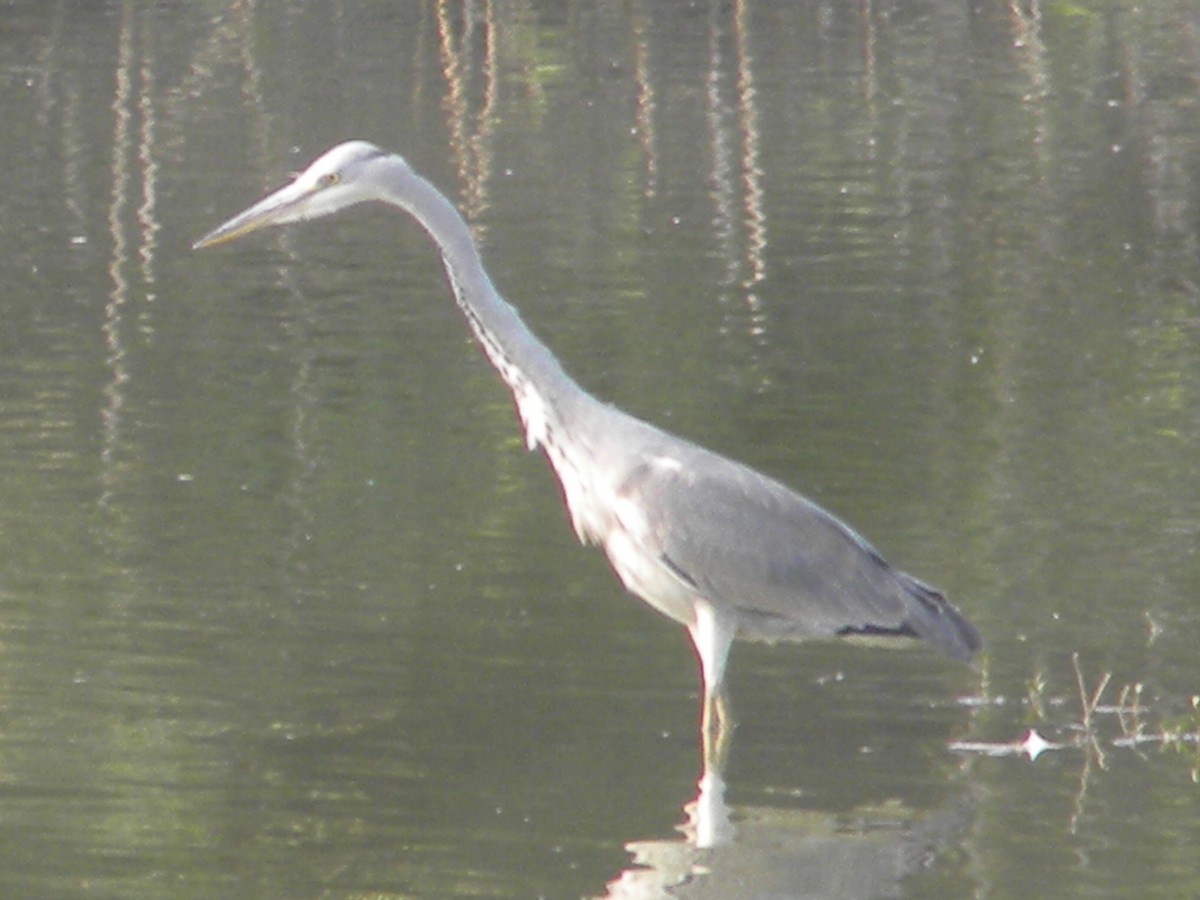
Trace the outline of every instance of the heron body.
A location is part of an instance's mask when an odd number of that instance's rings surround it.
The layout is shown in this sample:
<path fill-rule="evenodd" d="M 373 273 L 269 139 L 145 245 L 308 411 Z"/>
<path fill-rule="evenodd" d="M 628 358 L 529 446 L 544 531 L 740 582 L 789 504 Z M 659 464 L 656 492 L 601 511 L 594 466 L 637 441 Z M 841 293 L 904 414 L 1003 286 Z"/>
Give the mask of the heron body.
<path fill-rule="evenodd" d="M 707 758 L 714 735 L 726 728 L 723 686 L 725 665 L 732 639 L 797 640 L 858 634 L 918 638 L 954 658 L 967 659 L 981 646 L 978 632 L 940 593 L 889 565 L 864 539 L 829 513 L 772 478 L 636 418 L 586 393 L 566 372 L 493 286 L 466 224 L 451 202 L 401 158 L 364 141 L 351 141 L 328 150 L 293 181 L 200 239 L 197 248 L 223 243 L 266 226 L 316 218 L 360 202 L 378 201 L 398 207 L 416 219 L 439 248 L 456 302 L 493 366 L 511 390 L 529 449 L 542 448 L 561 485 L 564 502 L 579 540 L 601 546 L 625 588 L 688 629 L 699 658 L 704 689 L 702 724 Z"/>

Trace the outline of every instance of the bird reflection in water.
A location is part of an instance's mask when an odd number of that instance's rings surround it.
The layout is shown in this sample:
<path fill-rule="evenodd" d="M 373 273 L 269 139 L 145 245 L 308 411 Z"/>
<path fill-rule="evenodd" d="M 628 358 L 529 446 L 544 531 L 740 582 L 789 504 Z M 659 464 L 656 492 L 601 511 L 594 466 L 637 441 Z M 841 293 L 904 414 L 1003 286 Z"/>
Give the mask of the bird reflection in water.
<path fill-rule="evenodd" d="M 606 900 L 658 900 L 662 898 L 803 897 L 844 900 L 901 895 L 904 880 L 927 869 L 943 850 L 955 842 L 971 818 L 965 800 L 928 814 L 895 804 L 855 810 L 851 819 L 817 810 L 739 807 L 736 842 L 720 773 L 705 772 L 696 799 L 686 806 L 687 820 L 680 827 L 683 839 L 634 841 L 626 844 L 634 862 L 607 885 Z"/>

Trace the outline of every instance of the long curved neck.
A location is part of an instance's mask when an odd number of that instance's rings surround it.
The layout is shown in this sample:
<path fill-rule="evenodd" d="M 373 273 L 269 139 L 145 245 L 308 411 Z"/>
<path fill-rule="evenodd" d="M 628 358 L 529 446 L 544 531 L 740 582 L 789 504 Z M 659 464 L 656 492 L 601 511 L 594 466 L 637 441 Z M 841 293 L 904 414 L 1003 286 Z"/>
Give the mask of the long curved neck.
<path fill-rule="evenodd" d="M 440 249 L 447 275 L 457 303 L 486 355 L 511 390 L 525 430 L 528 448 L 548 447 L 580 405 L 597 402 L 567 375 L 549 349 L 529 330 L 515 309 L 498 294 L 482 263 L 464 219 L 446 197 L 433 185 L 406 165 L 399 157 L 390 157 L 388 163 L 397 166 L 398 178 L 387 199 L 416 218 Z"/>

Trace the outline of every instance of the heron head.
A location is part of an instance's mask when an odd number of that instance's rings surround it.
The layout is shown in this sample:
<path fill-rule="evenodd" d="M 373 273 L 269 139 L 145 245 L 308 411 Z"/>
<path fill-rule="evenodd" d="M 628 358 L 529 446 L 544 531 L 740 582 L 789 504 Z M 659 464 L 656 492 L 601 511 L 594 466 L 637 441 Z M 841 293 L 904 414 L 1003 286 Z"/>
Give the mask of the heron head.
<path fill-rule="evenodd" d="M 333 147 L 314 161 L 289 184 L 279 189 L 216 228 L 195 243 L 192 249 L 200 249 L 226 243 L 262 228 L 321 217 L 357 203 L 378 198 L 378 193 L 370 189 L 369 174 L 375 164 L 385 159 L 397 159 L 374 145 L 364 141 L 350 141 Z"/>

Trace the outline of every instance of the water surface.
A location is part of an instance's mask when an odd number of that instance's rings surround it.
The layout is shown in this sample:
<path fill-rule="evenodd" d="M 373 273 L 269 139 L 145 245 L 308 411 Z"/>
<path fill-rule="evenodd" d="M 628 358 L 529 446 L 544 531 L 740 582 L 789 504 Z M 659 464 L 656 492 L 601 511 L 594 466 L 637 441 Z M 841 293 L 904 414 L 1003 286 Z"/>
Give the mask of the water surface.
<path fill-rule="evenodd" d="M 1065 4 L 1000 11 L 957 4 L 358 4 L 8 4 L 0 37 L 6 151 L 0 345 L 0 844 L 0 894 L 27 897 L 657 896 L 669 885 L 685 896 L 1189 896 L 1197 885 L 1197 568 L 1198 222 L 1200 22 L 1190 4 Z M 375 208 L 196 255 L 190 243 L 339 140 L 362 136 L 402 153 L 467 212 L 496 283 L 583 385 L 626 409 L 785 480 L 850 522 L 895 563 L 944 589 L 982 630 L 988 651 L 978 671 L 927 654 L 842 646 L 734 647 L 729 684 L 739 725 L 721 790 L 699 791 L 696 666 L 683 631 L 623 594 L 600 555 L 576 545 L 544 461 L 525 452 L 508 395 L 466 333 L 427 239 L 394 212 Z M 1031 727 L 1056 747 L 1031 760 L 1016 747 Z M 727 843 L 706 851 L 698 834 L 715 821 Z"/>

